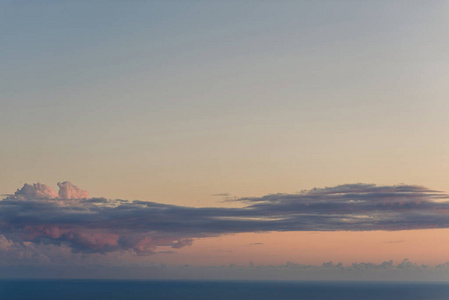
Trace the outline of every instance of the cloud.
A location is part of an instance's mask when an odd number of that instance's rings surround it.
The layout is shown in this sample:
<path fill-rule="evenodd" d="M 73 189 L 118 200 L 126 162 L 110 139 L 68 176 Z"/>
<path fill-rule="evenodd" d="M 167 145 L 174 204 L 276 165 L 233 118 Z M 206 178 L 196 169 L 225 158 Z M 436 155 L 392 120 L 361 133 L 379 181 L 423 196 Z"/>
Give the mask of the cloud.
<path fill-rule="evenodd" d="M 27 265 L 0 264 L 0 278 L 57 278 L 128 279 L 134 279 L 209 280 L 303 280 L 309 281 L 322 280 L 337 281 L 348 280 L 355 281 L 394 281 L 399 285 L 398 281 L 419 281 L 421 286 L 425 280 L 435 288 L 426 289 L 425 297 L 418 293 L 418 299 L 447 299 L 447 290 L 443 288 L 449 278 L 449 263 L 430 266 L 417 264 L 405 259 L 397 262 L 385 261 L 381 263 L 365 262 L 357 262 L 347 265 L 330 261 L 319 264 L 307 264 L 288 262 L 278 265 L 262 265 L 251 262 L 244 265 L 231 264 L 227 265 L 207 265 L 203 266 L 186 264 L 182 265 L 164 264 L 156 264 L 145 262 L 123 265 L 99 265 L 94 263 L 86 265 L 49 264 L 41 265 L 37 264 Z M 162 251 L 157 254 L 173 254 L 173 251 Z M 403 288 L 410 288 L 410 283 L 403 283 Z M 378 287 L 373 286 L 372 282 L 368 285 L 380 292 Z M 386 289 L 386 294 L 391 294 L 391 290 Z M 376 293 L 377 299 L 383 298 Z M 440 284 L 435 281 L 442 281 Z"/>
<path fill-rule="evenodd" d="M 83 190 L 67 181 L 62 182 L 62 183 L 58 182 L 57 184 L 60 189 L 58 194 L 60 199 L 78 199 L 89 198 L 89 194 L 88 192 Z"/>
<path fill-rule="evenodd" d="M 58 197 L 58 194 L 50 187 L 44 184 L 39 183 L 36 183 L 32 184 L 25 184 L 22 188 L 17 190 L 14 195 L 14 198 L 25 200 L 39 199 L 56 198 Z"/>
<path fill-rule="evenodd" d="M 176 241 L 171 244 L 172 248 L 178 249 L 179 248 L 186 247 L 184 246 L 189 246 L 193 244 L 193 239 L 182 239 L 177 241 Z"/>
<path fill-rule="evenodd" d="M 212 194 L 212 196 L 223 197 L 227 197 L 231 195 L 228 193 L 215 193 L 217 194 Z"/>
<path fill-rule="evenodd" d="M 153 253 L 158 246 L 168 246 L 176 249 L 191 245 L 194 239 L 233 233 L 279 231 L 338 231 L 401 230 L 449 227 L 449 207 L 448 196 L 439 191 L 431 190 L 421 186 L 404 185 L 390 186 L 378 186 L 371 184 L 350 184 L 304 191 L 294 194 L 273 194 L 260 197 L 247 197 L 234 200 L 247 204 L 242 208 L 208 207 L 199 208 L 142 201 L 111 200 L 103 198 L 89 198 L 88 193 L 68 182 L 58 183 L 60 189 L 58 194 L 48 186 L 38 183 L 30 185 L 26 184 L 14 194 L 8 196 L 0 202 L 0 234 L 9 241 L 23 245 L 51 245 L 69 248 L 74 253 L 90 254 L 122 251 L 145 255 Z"/>

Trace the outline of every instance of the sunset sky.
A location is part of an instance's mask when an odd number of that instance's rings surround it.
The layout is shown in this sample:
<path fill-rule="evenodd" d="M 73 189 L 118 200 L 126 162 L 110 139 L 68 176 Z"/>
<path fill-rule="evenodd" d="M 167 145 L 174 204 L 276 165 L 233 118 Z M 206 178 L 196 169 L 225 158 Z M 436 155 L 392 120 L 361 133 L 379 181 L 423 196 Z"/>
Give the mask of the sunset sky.
<path fill-rule="evenodd" d="M 381 263 L 392 260 L 398 264 L 406 258 L 418 264 L 438 265 L 449 261 L 449 109 L 449 1 L 110 1 L 0 1 L 0 100 L 0 195 L 0 268 L 18 265 L 25 269 L 53 266 L 130 266 L 138 264 L 211 266 L 228 265 L 279 265 L 288 262 L 317 265 L 330 261 L 348 266 L 355 262 Z"/>

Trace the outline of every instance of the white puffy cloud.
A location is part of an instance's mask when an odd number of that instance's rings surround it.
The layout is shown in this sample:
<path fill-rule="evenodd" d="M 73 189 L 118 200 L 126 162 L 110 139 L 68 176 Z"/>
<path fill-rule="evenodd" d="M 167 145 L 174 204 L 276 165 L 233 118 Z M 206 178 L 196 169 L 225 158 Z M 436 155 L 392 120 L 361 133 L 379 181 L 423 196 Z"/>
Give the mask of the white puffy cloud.
<path fill-rule="evenodd" d="M 86 191 L 81 189 L 70 182 L 69 181 L 66 181 L 62 182 L 58 182 L 57 184 L 59 188 L 59 192 L 58 194 L 60 199 L 80 199 L 89 198 L 89 193 Z"/>
<path fill-rule="evenodd" d="M 17 190 L 14 195 L 17 199 L 23 200 L 38 199 L 50 199 L 57 198 L 58 194 L 50 187 L 44 184 L 42 184 L 38 182 L 39 183 L 29 184 L 25 184 L 22 188 Z"/>

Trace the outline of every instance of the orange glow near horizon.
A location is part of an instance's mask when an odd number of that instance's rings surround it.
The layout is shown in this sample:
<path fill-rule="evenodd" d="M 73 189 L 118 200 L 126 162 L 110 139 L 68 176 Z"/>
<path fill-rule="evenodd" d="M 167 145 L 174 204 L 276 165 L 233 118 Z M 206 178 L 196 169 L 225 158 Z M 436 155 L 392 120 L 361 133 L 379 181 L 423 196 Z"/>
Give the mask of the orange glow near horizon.
<path fill-rule="evenodd" d="M 331 232 L 282 232 L 260 233 L 247 233 L 228 235 L 212 238 L 197 239 L 192 246 L 180 249 L 177 254 L 170 254 L 170 264 L 213 265 L 231 264 L 246 265 L 250 263 L 267 265 L 272 264 L 278 265 L 288 262 L 317 265 L 330 261 L 337 263 L 342 262 L 345 266 L 355 262 L 363 262 L 378 263 L 391 260 L 398 263 L 406 259 L 418 264 L 425 264 L 434 265 L 449 261 L 449 229 L 434 229 L 430 230 L 384 231 L 354 232 L 347 231 Z M 162 254 L 151 257 L 154 262 L 167 262 L 168 256 Z"/>

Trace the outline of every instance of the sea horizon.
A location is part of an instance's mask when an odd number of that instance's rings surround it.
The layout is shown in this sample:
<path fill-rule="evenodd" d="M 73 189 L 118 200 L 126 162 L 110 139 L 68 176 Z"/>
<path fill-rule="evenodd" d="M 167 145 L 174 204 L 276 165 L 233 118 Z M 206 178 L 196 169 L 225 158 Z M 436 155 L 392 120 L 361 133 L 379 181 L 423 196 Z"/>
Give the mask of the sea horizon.
<path fill-rule="evenodd" d="M 213 300 L 257 299 L 270 300 L 274 299 L 293 300 L 329 299 L 342 300 L 360 299 L 399 300 L 444 300 L 449 298 L 449 282 L 420 282 L 341 281 L 311 281 L 241 280 L 237 281 L 229 280 L 134 280 L 124 279 L 120 280 L 108 279 L 0 279 L 0 298 L 8 300 L 26 300 L 30 299 L 39 300 L 62 299 L 73 300 L 84 299 L 82 300 L 94 299 L 175 300 L 180 299 Z"/>

